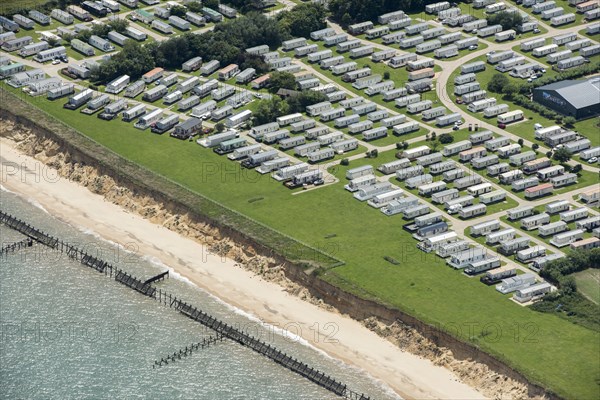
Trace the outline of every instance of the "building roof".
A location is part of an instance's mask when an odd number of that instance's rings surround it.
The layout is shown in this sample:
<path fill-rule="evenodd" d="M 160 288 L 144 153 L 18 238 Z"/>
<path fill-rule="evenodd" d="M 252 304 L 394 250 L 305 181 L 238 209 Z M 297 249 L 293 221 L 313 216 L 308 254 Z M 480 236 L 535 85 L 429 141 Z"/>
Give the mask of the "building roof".
<path fill-rule="evenodd" d="M 595 77 L 587 80 L 565 80 L 542 86 L 537 89 L 540 90 L 554 90 L 562 97 L 573 106 L 577 109 L 600 104 L 600 78 Z"/>

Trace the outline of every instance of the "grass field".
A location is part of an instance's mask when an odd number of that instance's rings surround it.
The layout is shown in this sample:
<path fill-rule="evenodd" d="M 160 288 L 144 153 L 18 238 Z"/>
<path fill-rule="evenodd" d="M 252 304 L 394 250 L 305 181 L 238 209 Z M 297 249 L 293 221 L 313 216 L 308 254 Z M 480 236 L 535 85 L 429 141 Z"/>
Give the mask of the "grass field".
<path fill-rule="evenodd" d="M 377 210 L 353 199 L 343 188 L 344 178 L 340 183 L 295 195 L 268 176 L 260 176 L 252 171 L 243 170 L 235 163 L 195 144 L 139 130 L 118 120 L 103 122 L 75 111 L 66 111 L 61 107 L 65 100 L 52 102 L 24 97 L 30 102 L 119 154 L 172 180 L 280 231 L 344 260 L 344 265 L 322 273 L 322 278 L 347 290 L 407 312 L 487 351 L 523 372 L 532 380 L 567 398 L 590 399 L 597 396 L 600 367 L 596 356 L 600 351 L 600 333 L 570 323 L 555 316 L 532 312 L 509 301 L 494 290 L 445 266 L 442 259 L 417 251 L 415 240 L 402 229 L 403 221 L 400 216 L 388 217 Z M 392 151 L 365 162 L 381 163 L 394 156 Z M 342 177 L 346 170 L 359 164 L 354 160 L 349 167 L 338 167 L 337 175 Z M 385 260 L 386 255 L 400 261 L 400 265 L 394 265 Z M 489 329 L 494 329 L 498 335 L 488 336 Z M 475 333 L 470 331 L 469 326 L 475 326 Z"/>
<path fill-rule="evenodd" d="M 600 304 L 600 270 L 591 268 L 586 270 L 575 273 L 574 275 L 576 282 L 578 291 L 582 293 L 588 299 L 596 304 Z"/>
<path fill-rule="evenodd" d="M 47 0 L 3 0 L 0 4 L 0 14 L 8 14 L 17 11 L 25 9 L 34 9 L 39 6 L 48 2 Z"/>

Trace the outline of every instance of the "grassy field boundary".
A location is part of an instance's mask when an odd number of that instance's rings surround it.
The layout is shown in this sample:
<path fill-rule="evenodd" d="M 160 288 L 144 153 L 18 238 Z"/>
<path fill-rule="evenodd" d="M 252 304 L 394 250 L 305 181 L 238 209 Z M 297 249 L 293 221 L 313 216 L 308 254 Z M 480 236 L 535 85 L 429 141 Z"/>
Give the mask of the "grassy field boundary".
<path fill-rule="evenodd" d="M 16 116 L 24 118 L 40 127 L 53 133 L 63 141 L 62 145 L 70 146 L 96 160 L 102 168 L 115 172 L 119 177 L 129 179 L 135 184 L 154 193 L 158 192 L 162 195 L 169 193 L 170 200 L 181 204 L 209 219 L 211 223 L 220 228 L 227 228 L 240 233 L 289 261 L 308 267 L 318 267 L 322 269 L 330 269 L 346 264 L 342 260 L 324 251 L 292 237 L 186 187 L 165 176 L 120 156 L 93 139 L 88 137 L 63 121 L 58 120 L 47 112 L 26 102 L 13 93 L 0 88 L 0 97 L 2 101 L 2 108 Z"/>

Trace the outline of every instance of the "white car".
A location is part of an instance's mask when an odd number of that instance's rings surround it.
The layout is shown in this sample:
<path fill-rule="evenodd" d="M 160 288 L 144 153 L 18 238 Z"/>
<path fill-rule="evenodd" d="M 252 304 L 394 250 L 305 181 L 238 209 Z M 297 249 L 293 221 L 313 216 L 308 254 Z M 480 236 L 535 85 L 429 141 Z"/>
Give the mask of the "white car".
<path fill-rule="evenodd" d="M 60 60 L 56 59 L 52 61 L 52 65 L 56 65 L 60 64 Z"/>
<path fill-rule="evenodd" d="M 472 45 L 468 47 L 468 50 L 475 50 L 479 47 L 476 45 Z"/>
<path fill-rule="evenodd" d="M 598 162 L 598 158 L 597 157 L 593 157 L 587 160 L 587 162 L 591 164 Z"/>

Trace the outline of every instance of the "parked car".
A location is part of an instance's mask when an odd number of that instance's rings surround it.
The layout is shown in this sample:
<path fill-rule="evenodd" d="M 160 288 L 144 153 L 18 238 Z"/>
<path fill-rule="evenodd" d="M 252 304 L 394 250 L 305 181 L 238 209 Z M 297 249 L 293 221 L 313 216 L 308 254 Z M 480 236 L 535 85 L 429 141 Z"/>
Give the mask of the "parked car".
<path fill-rule="evenodd" d="M 588 163 L 592 163 L 591 164 L 598 162 L 598 158 L 597 157 L 593 157 L 589 159 L 588 158 Z"/>
<path fill-rule="evenodd" d="M 478 47 L 478 45 L 472 45 L 468 47 L 468 50 L 476 50 Z"/>

